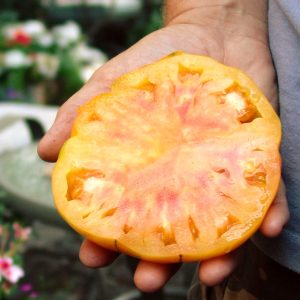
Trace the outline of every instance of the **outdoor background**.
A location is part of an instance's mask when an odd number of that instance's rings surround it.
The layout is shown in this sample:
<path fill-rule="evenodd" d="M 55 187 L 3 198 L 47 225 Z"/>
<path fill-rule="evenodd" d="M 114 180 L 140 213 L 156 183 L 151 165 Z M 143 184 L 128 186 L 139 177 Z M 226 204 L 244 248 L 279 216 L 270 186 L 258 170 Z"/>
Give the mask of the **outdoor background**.
<path fill-rule="evenodd" d="M 161 12 L 161 0 L 31 0 L 1 0 L 0 5 L 0 97 L 1 101 L 28 101 L 51 104 L 60 104 L 79 88 L 86 81 L 93 71 L 108 59 L 119 53 L 148 33 L 160 27 L 162 23 Z"/>
<path fill-rule="evenodd" d="M 70 229 L 59 217 L 54 207 L 51 194 L 50 177 L 53 165 L 41 161 L 36 154 L 36 143 L 53 121 L 58 107 L 83 85 L 95 70 L 112 57 L 121 52 L 150 32 L 162 26 L 162 0 L 0 0 L 0 6 L 0 300 L 35 299 L 68 300 L 159 299 L 186 299 L 186 292 L 195 268 L 194 264 L 185 265 L 171 281 L 163 291 L 153 295 L 140 295 L 133 285 L 132 275 L 137 261 L 120 256 L 112 266 L 99 270 L 93 270 L 83 267 L 79 261 L 78 254 L 81 238 Z"/>

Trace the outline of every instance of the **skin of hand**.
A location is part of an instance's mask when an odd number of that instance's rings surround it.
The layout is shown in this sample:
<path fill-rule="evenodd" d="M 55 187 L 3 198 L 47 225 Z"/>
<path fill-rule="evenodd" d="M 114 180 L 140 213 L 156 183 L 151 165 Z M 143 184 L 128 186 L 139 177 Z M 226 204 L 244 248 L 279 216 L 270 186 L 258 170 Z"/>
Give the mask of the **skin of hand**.
<path fill-rule="evenodd" d="M 107 91 L 112 81 L 121 75 L 138 67 L 152 62 L 178 50 L 196 54 L 207 55 L 225 64 L 240 68 L 251 77 L 263 91 L 276 109 L 277 99 L 276 79 L 268 45 L 266 19 L 267 1 L 257 0 L 250 1 L 244 0 L 225 0 L 221 1 L 213 0 L 209 1 L 195 0 L 180 1 L 170 0 L 166 3 L 166 27 L 152 33 L 144 38 L 127 50 L 114 58 L 97 70 L 87 83 L 60 108 L 54 124 L 39 144 L 38 151 L 41 158 L 47 161 L 55 161 L 62 145 L 69 136 L 78 107 L 98 94 Z M 152 292 L 161 288 L 178 269 L 179 265 L 158 264 L 140 261 L 133 276 L 137 288 L 145 292 Z M 201 262 L 199 269 L 199 278 L 204 285 L 215 285 L 230 275 L 238 263 L 241 253 L 237 250 L 226 255 Z M 284 186 L 282 182 L 278 193 L 259 230 L 267 237 L 274 237 L 279 234 L 289 218 L 289 214 Z M 96 268 L 105 266 L 111 263 L 119 254 L 102 248 L 87 240 L 82 243 L 80 251 L 80 259 L 87 266 Z M 178 6 L 180 2 L 183 7 Z"/>

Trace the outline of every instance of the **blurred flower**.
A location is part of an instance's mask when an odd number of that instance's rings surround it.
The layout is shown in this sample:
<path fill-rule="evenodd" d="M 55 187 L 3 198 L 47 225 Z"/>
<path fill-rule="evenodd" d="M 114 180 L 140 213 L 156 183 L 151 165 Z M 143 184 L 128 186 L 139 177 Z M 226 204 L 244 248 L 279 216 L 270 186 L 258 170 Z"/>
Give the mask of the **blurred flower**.
<path fill-rule="evenodd" d="M 65 87 L 64 91 L 60 91 L 63 95 L 63 98 L 67 98 L 82 86 L 83 81 L 86 81 L 96 69 L 106 62 L 107 58 L 103 52 L 95 48 L 89 46 L 86 42 L 86 38 L 77 23 L 70 21 L 60 25 L 55 26 L 51 29 L 46 27 L 44 23 L 38 20 L 31 20 L 7 25 L 0 24 L 0 79 L 4 87 L 0 92 L 2 99 L 9 100 L 35 100 L 37 97 L 36 93 L 37 87 L 45 94 L 44 101 L 53 101 L 55 93 L 59 91 L 60 81 L 63 81 Z M 49 78 L 54 87 L 53 93 L 46 92 L 49 82 Z M 21 72 L 16 71 L 23 68 Z"/>
<path fill-rule="evenodd" d="M 30 20 L 23 23 L 11 24 L 4 27 L 3 30 L 4 37 L 10 42 L 20 42 L 26 44 L 30 43 L 33 38 L 43 35 L 46 31 L 46 29 L 43 23 L 37 20 Z"/>
<path fill-rule="evenodd" d="M 134 11 L 138 11 L 142 6 L 142 1 L 138 0 L 113 0 L 112 3 L 113 6 L 118 10 Z"/>
<path fill-rule="evenodd" d="M 20 50 L 15 49 L 5 52 L 3 58 L 3 66 L 7 68 L 17 68 L 30 66 L 32 63 L 32 59 L 31 61 L 30 57 Z"/>
<path fill-rule="evenodd" d="M 71 53 L 74 59 L 77 61 L 84 63 L 96 62 L 100 65 L 101 65 L 107 61 L 107 56 L 101 51 L 95 48 L 89 47 L 87 44 L 83 43 L 79 43 L 72 51 Z"/>
<path fill-rule="evenodd" d="M 18 44 L 22 45 L 27 46 L 31 43 L 32 39 L 30 35 L 28 35 L 24 29 L 19 25 L 9 25 L 5 27 L 4 26 L 3 32 L 4 36 L 5 36 L 8 43 L 11 44 Z"/>
<path fill-rule="evenodd" d="M 15 44 L 19 44 L 22 45 L 27 46 L 31 43 L 32 39 L 24 32 L 20 30 L 16 32 L 14 37 L 10 42 Z"/>
<path fill-rule="evenodd" d="M 13 224 L 14 234 L 15 238 L 23 241 L 27 240 L 30 235 L 32 231 L 33 230 L 29 227 L 22 227 L 19 223 L 15 222 Z"/>
<path fill-rule="evenodd" d="M 38 44 L 44 47 L 48 47 L 52 45 L 53 45 L 54 41 L 53 35 L 50 33 L 46 33 L 44 34 L 37 37 L 36 36 L 36 40 L 37 44 Z"/>
<path fill-rule="evenodd" d="M 33 38 L 39 36 L 43 35 L 46 31 L 45 25 L 40 21 L 36 20 L 27 20 L 21 27 L 21 29 L 29 36 Z"/>
<path fill-rule="evenodd" d="M 99 67 L 104 64 L 107 60 L 107 56 L 101 51 L 95 48 L 90 47 L 86 44 L 84 43 L 80 43 L 72 50 L 71 54 L 74 59 L 82 65 L 80 72 L 80 76 L 83 81 L 86 82 Z"/>
<path fill-rule="evenodd" d="M 53 55 L 45 53 L 36 53 L 34 57 L 35 62 L 36 66 L 37 72 L 43 76 L 48 79 L 54 79 L 56 75 L 59 68 L 59 64 L 60 64 L 59 58 L 55 55 Z"/>
<path fill-rule="evenodd" d="M 117 11 L 124 12 L 135 12 L 141 9 L 142 5 L 142 1 L 140 0 L 85 0 L 87 5 L 101 5 L 108 8 L 112 8 Z"/>
<path fill-rule="evenodd" d="M 68 22 L 67 22 L 63 25 L 55 26 L 53 29 L 53 33 L 59 46 L 63 48 L 67 47 L 68 46 L 73 43 L 77 42 L 80 38 L 81 36 L 81 32 L 80 27 L 74 22 L 70 21 Z"/>
<path fill-rule="evenodd" d="M 33 288 L 31 284 L 29 283 L 22 283 L 24 284 L 20 285 L 20 290 L 23 292 L 28 292 L 32 291 Z"/>
<path fill-rule="evenodd" d="M 19 99 L 22 95 L 23 94 L 19 91 L 13 88 L 7 88 L 5 91 L 5 95 L 8 100 L 13 99 Z"/>
<path fill-rule="evenodd" d="M 9 292 L 10 292 L 12 288 L 12 284 L 11 284 L 8 282 L 7 281 L 1 282 L 1 275 L 0 278 L 1 288 L 5 293 L 9 294 Z"/>
<path fill-rule="evenodd" d="M 19 26 L 15 24 L 12 24 L 4 26 L 3 31 L 2 29 L 3 34 L 7 41 L 8 40 L 12 40 L 14 37 L 16 33 L 16 32 L 20 30 Z"/>
<path fill-rule="evenodd" d="M 37 296 L 40 295 L 36 292 L 34 291 L 30 293 L 30 297 L 33 298 L 39 297 Z"/>
<path fill-rule="evenodd" d="M 20 285 L 19 281 L 25 274 L 25 273 L 22 267 L 22 253 L 24 249 L 25 242 L 31 233 L 31 228 L 23 226 L 18 222 L 14 220 L 15 216 L 10 216 L 10 214 L 3 224 L 0 225 L 0 299 L 29 299 L 34 298 L 30 295 L 33 293 L 33 297 L 35 292 L 29 283 Z M 5 207 L 1 205 L 0 212 L 0 217 L 3 217 L 5 213 Z"/>
<path fill-rule="evenodd" d="M 86 82 L 90 79 L 89 78 L 93 75 L 93 73 L 103 64 L 95 62 L 93 63 L 82 67 L 82 68 L 80 72 L 80 76 L 83 81 Z"/>
<path fill-rule="evenodd" d="M 14 264 L 12 259 L 13 258 L 5 256 L 7 257 L 0 257 L 0 279 L 1 281 L 2 277 L 11 283 L 16 283 L 20 278 L 24 276 L 24 272 L 23 269 L 18 266 Z"/>
<path fill-rule="evenodd" d="M 113 4 L 114 0 L 86 0 L 86 3 L 89 5 L 95 5 L 110 6 Z"/>

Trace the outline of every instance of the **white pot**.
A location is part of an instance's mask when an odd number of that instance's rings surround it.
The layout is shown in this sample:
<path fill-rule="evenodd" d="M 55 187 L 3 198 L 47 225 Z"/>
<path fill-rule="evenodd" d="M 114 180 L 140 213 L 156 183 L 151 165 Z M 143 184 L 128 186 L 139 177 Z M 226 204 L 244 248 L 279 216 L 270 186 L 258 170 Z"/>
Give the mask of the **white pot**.
<path fill-rule="evenodd" d="M 14 149 L 31 143 L 31 135 L 27 125 L 24 121 L 24 119 L 28 119 L 37 121 L 46 132 L 50 127 L 54 121 L 57 111 L 57 107 L 53 107 L 40 105 L 30 104 L 23 104 L 1 103 L 0 101 L 0 153 L 5 151 Z"/>

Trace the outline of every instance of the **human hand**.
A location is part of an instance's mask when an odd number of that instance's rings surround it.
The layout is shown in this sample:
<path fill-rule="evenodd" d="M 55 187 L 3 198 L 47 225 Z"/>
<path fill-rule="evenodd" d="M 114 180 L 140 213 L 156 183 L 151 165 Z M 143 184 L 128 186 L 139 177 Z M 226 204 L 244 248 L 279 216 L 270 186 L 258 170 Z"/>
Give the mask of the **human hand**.
<path fill-rule="evenodd" d="M 96 95 L 108 90 L 112 81 L 119 76 L 140 66 L 150 63 L 171 53 L 180 50 L 190 53 L 200 54 L 209 56 L 225 64 L 240 68 L 252 78 L 276 108 L 277 94 L 275 79 L 275 75 L 268 46 L 265 16 L 261 13 L 256 16 L 255 11 L 266 11 L 266 7 L 259 7 L 267 1 L 256 0 L 252 1 L 205 1 L 197 0 L 199 7 L 189 7 L 181 9 L 182 13 L 178 13 L 169 0 L 170 12 L 167 16 L 167 26 L 147 36 L 132 47 L 108 62 L 97 71 L 83 88 L 74 95 L 62 106 L 52 127 L 40 143 L 38 149 L 39 154 L 44 160 L 55 161 L 62 144 L 69 137 L 73 121 L 76 116 L 78 107 Z M 140 261 L 135 272 L 134 279 L 136 286 L 146 292 L 154 291 L 162 287 L 178 268 L 178 265 L 159 264 Z M 226 255 L 201 262 L 199 270 L 199 278 L 205 285 L 213 285 L 221 281 L 232 272 L 238 262 L 238 250 Z M 287 221 L 289 216 L 284 188 L 282 184 L 277 196 L 263 222 L 260 229 L 265 236 L 272 237 L 278 235 Z M 80 251 L 80 258 L 85 265 L 92 267 L 100 267 L 109 264 L 117 257 L 117 253 L 102 248 L 89 241 L 84 241 Z M 223 2 L 240 3 L 236 6 L 220 5 Z M 218 6 L 203 7 L 207 3 L 218 2 Z M 175 1 L 193 5 L 194 0 L 188 1 Z M 241 3 L 245 3 L 245 7 L 240 7 Z M 254 11 L 252 5 L 257 6 Z"/>

